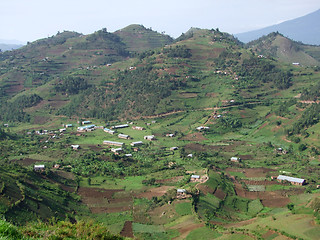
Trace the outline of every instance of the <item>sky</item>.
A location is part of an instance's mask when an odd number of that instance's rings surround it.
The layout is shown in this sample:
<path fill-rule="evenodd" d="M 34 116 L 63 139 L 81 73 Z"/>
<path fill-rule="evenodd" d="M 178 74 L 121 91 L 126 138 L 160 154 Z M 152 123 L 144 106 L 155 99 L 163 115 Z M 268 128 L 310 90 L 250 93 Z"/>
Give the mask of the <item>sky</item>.
<path fill-rule="evenodd" d="M 48 37 L 65 30 L 74 31 L 84 34 L 89 34 L 106 27 L 110 33 L 132 24 L 141 24 L 156 31 L 165 33 L 175 38 L 186 32 L 192 27 L 196 27 L 209 29 L 218 28 L 222 31 L 234 34 L 258 29 L 303 16 L 320 9 L 320 0 L 314 0 L 163 0 L 159 1 L 151 0 L 112 0 L 0 0 L 0 39 L 15 40 L 26 42 Z"/>

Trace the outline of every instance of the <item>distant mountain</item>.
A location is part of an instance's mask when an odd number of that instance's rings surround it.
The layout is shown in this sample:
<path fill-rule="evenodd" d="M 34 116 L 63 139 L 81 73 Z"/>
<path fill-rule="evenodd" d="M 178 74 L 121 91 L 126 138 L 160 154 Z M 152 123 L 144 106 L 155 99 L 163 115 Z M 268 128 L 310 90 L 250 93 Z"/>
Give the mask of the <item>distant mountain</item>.
<path fill-rule="evenodd" d="M 318 24 L 320 21 L 320 8 L 319 10 L 304 16 L 275 25 L 271 26 L 261 29 L 253 31 L 237 34 L 234 35 L 241 41 L 246 43 L 250 41 L 255 40 L 263 36 L 273 32 L 279 32 L 284 35 L 296 41 L 300 41 L 306 44 L 320 45 L 320 25 Z"/>
<path fill-rule="evenodd" d="M 0 50 L 3 51 L 7 51 L 17 49 L 23 46 L 22 44 L 10 44 L 0 43 Z"/>
<path fill-rule="evenodd" d="M 265 57 L 269 57 L 277 59 L 280 61 L 288 63 L 298 63 L 302 65 L 309 66 L 320 66 L 320 47 L 317 46 L 307 45 L 297 42 L 285 37 L 279 33 L 271 33 L 266 36 L 261 37 L 257 40 L 252 41 L 247 44 L 247 47 L 251 48 L 254 51 L 259 55 L 264 55 Z"/>
<path fill-rule="evenodd" d="M 155 48 L 162 47 L 167 44 L 172 44 L 173 40 L 170 36 L 163 34 L 157 32 L 150 29 L 145 28 L 143 25 L 133 24 L 115 32 L 113 33 L 116 35 L 120 37 L 123 42 L 127 45 L 129 51 L 135 51 L 140 52 L 151 49 Z"/>

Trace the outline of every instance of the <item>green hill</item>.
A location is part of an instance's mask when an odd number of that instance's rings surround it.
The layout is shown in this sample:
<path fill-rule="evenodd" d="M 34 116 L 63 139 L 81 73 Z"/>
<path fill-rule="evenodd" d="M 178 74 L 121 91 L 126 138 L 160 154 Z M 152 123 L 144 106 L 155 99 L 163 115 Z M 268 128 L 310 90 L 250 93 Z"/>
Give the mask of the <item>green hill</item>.
<path fill-rule="evenodd" d="M 251 42 L 246 45 L 252 49 L 258 54 L 263 55 L 267 57 L 272 57 L 282 62 L 289 63 L 298 63 L 307 66 L 320 66 L 319 58 L 318 54 L 320 47 L 307 45 L 297 42 L 291 40 L 278 33 L 272 33 L 268 35 L 257 40 Z"/>
<path fill-rule="evenodd" d="M 6 219 L 18 224 L 39 219 L 45 221 L 54 216 L 61 220 L 67 218 L 80 224 L 63 223 L 74 236 L 81 227 L 80 223 L 94 221 L 115 234 L 142 239 L 170 239 L 177 238 L 196 239 L 204 232 L 211 236 L 227 239 L 263 238 L 287 236 L 291 238 L 316 239 L 319 219 L 317 204 L 319 195 L 320 122 L 319 107 L 320 88 L 319 79 L 319 67 L 305 67 L 302 61 L 317 61 L 317 48 L 292 42 L 278 34 L 271 35 L 248 48 L 231 35 L 215 30 L 193 28 L 170 44 L 142 51 L 137 44 L 132 46 L 115 33 L 109 33 L 104 29 L 85 36 L 71 32 L 60 33 L 56 36 L 31 43 L 21 49 L 1 55 L 0 150 L 0 210 Z M 301 186 L 270 179 L 281 174 L 304 179 L 307 184 Z M 84 120 L 90 120 L 96 127 L 87 131 L 78 129 Z M 291 228 L 281 223 L 287 221 L 296 224 L 304 224 L 305 228 Z M 155 33 L 140 26 L 129 26 L 128 30 Z M 46 169 L 41 172 L 33 171 L 35 163 L 44 164 Z M 299 57 L 301 65 L 292 65 L 292 56 Z M 107 144 L 121 145 L 122 151 L 116 147 Z M 113 135 L 105 128 L 116 130 Z M 147 140 L 151 134 L 156 140 Z M 230 161 L 234 156 L 241 160 Z"/>
<path fill-rule="evenodd" d="M 132 52 L 141 52 L 152 49 L 162 47 L 167 44 L 172 44 L 173 40 L 170 36 L 163 34 L 161 34 L 157 32 L 150 29 L 145 28 L 143 25 L 133 24 L 115 32 L 113 33 L 116 35 L 120 37 L 122 41 L 126 44 L 128 50 Z"/>

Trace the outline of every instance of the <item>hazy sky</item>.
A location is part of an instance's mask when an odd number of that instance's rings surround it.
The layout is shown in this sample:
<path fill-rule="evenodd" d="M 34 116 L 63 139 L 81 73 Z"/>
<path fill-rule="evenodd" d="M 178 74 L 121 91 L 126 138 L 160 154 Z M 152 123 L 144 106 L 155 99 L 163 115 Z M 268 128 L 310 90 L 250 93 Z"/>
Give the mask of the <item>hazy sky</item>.
<path fill-rule="evenodd" d="M 159 32 L 165 32 L 173 37 L 177 37 L 191 27 L 211 28 L 218 28 L 222 31 L 233 34 L 258 29 L 302 16 L 320 9 L 320 0 L 314 0 L 163 0 L 159 1 L 145 0 L 112 0 L 0 0 L 0 39 L 14 39 L 27 42 L 54 35 L 59 31 L 68 30 L 86 34 L 105 28 L 112 32 L 132 24 L 141 24 Z"/>

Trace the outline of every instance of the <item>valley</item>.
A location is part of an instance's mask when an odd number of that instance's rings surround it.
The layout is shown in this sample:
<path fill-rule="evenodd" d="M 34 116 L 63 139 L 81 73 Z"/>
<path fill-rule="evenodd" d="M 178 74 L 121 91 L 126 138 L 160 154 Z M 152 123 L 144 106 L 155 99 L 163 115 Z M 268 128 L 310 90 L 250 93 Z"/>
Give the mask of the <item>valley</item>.
<path fill-rule="evenodd" d="M 12 223 L 12 239 L 65 239 L 81 239 L 81 233 L 96 239 L 318 239 L 320 228 L 319 202 L 320 146 L 319 83 L 320 75 L 316 47 L 308 46 L 308 51 L 314 53 L 312 59 L 306 52 L 298 54 L 310 60 L 295 66 L 291 60 L 283 61 L 282 55 L 272 54 L 276 42 L 285 37 L 274 34 L 268 39 L 247 47 L 231 35 L 216 30 L 192 29 L 175 40 L 140 26 L 133 25 L 111 34 L 105 28 L 90 35 L 82 35 L 72 32 L 60 33 L 50 38 L 36 41 L 20 49 L 0 54 L 0 123 L 0 215 L 5 219 L 0 222 L 0 236 L 6 236 L 1 227 Z M 281 43 L 293 47 L 289 39 Z"/>

